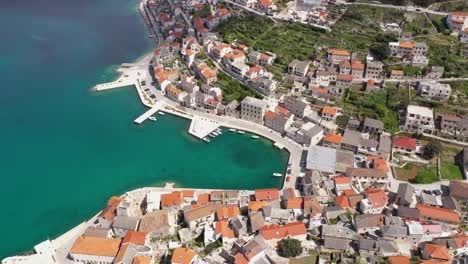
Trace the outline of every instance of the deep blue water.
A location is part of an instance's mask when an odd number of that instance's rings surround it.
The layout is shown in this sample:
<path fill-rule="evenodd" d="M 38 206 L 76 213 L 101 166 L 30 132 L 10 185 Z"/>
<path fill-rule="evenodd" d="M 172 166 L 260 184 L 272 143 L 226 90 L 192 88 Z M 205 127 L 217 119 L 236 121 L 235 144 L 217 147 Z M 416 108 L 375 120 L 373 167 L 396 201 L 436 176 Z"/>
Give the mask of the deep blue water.
<path fill-rule="evenodd" d="M 287 153 L 273 148 L 268 140 L 251 140 L 249 136 L 226 133 L 209 144 L 198 141 L 187 135 L 188 121 L 165 115 L 155 123 L 146 123 L 139 127 L 131 122 L 145 110 L 138 100 L 135 89 L 128 88 L 100 93 L 90 92 L 89 88 L 97 83 L 111 80 L 116 77 L 112 70 L 120 63 L 132 61 L 152 49 L 142 21 L 135 9 L 137 2 L 129 0 L 23 0 L 23 1 L 0 1 L 0 136 L 0 165 L 2 205 L 0 220 L 3 241 L 0 245 L 0 258 L 29 250 L 37 243 L 49 238 L 53 238 L 92 216 L 103 206 L 110 195 L 118 195 L 130 189 L 148 185 L 160 185 L 167 181 L 176 182 L 178 186 L 217 188 L 239 188 L 280 187 L 281 179 L 271 177 L 272 172 L 283 171 L 288 157 Z"/>

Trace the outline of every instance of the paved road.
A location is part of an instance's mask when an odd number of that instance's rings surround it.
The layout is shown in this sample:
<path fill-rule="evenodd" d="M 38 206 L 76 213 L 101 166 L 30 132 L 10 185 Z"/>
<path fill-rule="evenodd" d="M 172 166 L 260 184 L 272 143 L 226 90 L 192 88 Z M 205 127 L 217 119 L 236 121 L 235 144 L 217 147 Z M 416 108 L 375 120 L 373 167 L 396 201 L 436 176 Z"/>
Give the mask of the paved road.
<path fill-rule="evenodd" d="M 386 79 L 383 81 L 388 82 L 411 82 L 426 81 L 430 81 L 434 80 L 440 82 L 460 81 L 468 81 L 468 77 L 461 77 L 459 78 L 441 78 L 437 79 L 427 78 L 413 78 L 395 79 Z"/>
<path fill-rule="evenodd" d="M 418 8 L 410 6 L 400 6 L 384 4 L 370 3 L 349 2 L 346 2 L 342 4 L 349 5 L 361 5 L 374 6 L 378 7 L 396 9 L 413 12 L 419 12 L 432 14 L 445 16 L 449 14 L 446 12 L 437 11 L 425 8 Z"/>

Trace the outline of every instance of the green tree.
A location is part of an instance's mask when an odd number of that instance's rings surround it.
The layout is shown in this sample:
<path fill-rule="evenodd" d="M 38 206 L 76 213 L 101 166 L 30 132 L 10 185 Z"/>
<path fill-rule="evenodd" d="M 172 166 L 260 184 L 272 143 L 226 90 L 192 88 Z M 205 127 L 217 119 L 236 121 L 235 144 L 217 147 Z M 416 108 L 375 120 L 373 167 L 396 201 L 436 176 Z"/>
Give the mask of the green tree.
<path fill-rule="evenodd" d="M 282 256 L 287 258 L 291 257 L 295 257 L 301 254 L 302 252 L 302 250 L 301 241 L 291 238 L 281 239 L 280 243 L 282 251 Z"/>
<path fill-rule="evenodd" d="M 435 140 L 431 140 L 425 147 L 424 145 L 423 157 L 426 159 L 431 159 L 436 156 L 440 154 L 442 149 L 442 146 L 440 142 Z"/>
<path fill-rule="evenodd" d="M 376 59 L 382 61 L 386 59 L 390 56 L 391 52 L 391 51 L 387 43 L 382 42 L 380 43 L 376 43 L 371 45 L 369 49 L 371 53 L 375 56 Z"/>

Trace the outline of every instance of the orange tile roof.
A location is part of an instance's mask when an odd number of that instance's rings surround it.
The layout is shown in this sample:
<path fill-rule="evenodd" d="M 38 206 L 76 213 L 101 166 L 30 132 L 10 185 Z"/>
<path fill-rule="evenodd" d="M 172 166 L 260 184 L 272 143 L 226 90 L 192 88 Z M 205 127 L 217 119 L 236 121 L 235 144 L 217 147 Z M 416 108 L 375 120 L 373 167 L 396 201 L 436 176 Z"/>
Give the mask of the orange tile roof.
<path fill-rule="evenodd" d="M 353 76 L 350 74 L 338 74 L 337 76 L 337 80 L 346 80 L 351 81 L 353 80 Z"/>
<path fill-rule="evenodd" d="M 210 195 L 207 193 L 202 194 L 198 195 L 197 203 L 199 204 L 203 204 L 208 203 L 210 199 Z"/>
<path fill-rule="evenodd" d="M 260 230 L 260 234 L 267 240 L 276 239 L 281 239 L 288 236 L 306 235 L 307 234 L 307 230 L 304 223 L 302 222 L 294 222 L 281 226 L 274 224 L 262 227 Z"/>
<path fill-rule="evenodd" d="M 399 46 L 405 48 L 409 48 L 411 49 L 415 47 L 414 43 L 408 42 L 401 42 L 400 41 Z"/>
<path fill-rule="evenodd" d="M 343 208 L 349 208 L 350 206 L 350 204 L 347 196 L 341 195 L 342 196 L 337 196 L 336 195 L 335 200 L 337 204 L 337 205 Z"/>
<path fill-rule="evenodd" d="M 251 74 L 255 72 L 260 72 L 263 68 L 257 65 L 258 66 L 251 67 L 248 71 L 249 74 Z"/>
<path fill-rule="evenodd" d="M 344 176 L 337 176 L 332 179 L 335 181 L 335 184 L 350 184 L 352 183 L 352 179 L 350 177 Z"/>
<path fill-rule="evenodd" d="M 224 49 L 230 48 L 230 45 L 225 44 L 221 44 L 216 46 L 215 45 L 215 49 L 219 51 L 222 51 Z"/>
<path fill-rule="evenodd" d="M 217 235 L 220 234 L 224 238 L 233 238 L 235 237 L 234 232 L 233 230 L 229 228 L 227 220 L 221 220 L 216 223 L 216 229 L 215 231 Z"/>
<path fill-rule="evenodd" d="M 269 205 L 268 204 L 268 202 L 264 201 L 249 201 L 248 203 L 248 207 L 249 211 L 258 211 L 265 206 Z"/>
<path fill-rule="evenodd" d="M 130 243 L 137 245 L 144 245 L 147 233 L 145 232 L 140 232 L 136 231 L 128 230 L 121 244 Z"/>
<path fill-rule="evenodd" d="M 195 194 L 195 190 L 182 190 L 183 197 L 189 197 L 193 198 Z"/>
<path fill-rule="evenodd" d="M 410 257 L 404 256 L 389 256 L 388 259 L 391 264 L 410 264 Z"/>
<path fill-rule="evenodd" d="M 287 209 L 303 209 L 304 207 L 304 198 L 302 197 L 294 197 L 296 198 L 292 198 L 288 200 L 287 201 L 287 206 L 286 204 Z"/>
<path fill-rule="evenodd" d="M 123 199 L 123 198 L 117 196 L 113 196 L 111 197 L 110 197 L 107 203 L 108 206 L 115 206 L 117 207 Z"/>
<path fill-rule="evenodd" d="M 346 189 L 348 190 L 343 190 L 343 194 L 346 196 L 351 196 L 357 194 L 356 191 L 355 191 L 352 189 Z"/>
<path fill-rule="evenodd" d="M 403 76 L 404 74 L 405 73 L 401 70 L 392 70 L 391 73 L 391 75 L 399 75 Z"/>
<path fill-rule="evenodd" d="M 289 111 L 285 108 L 278 105 L 275 109 L 276 109 L 276 111 L 284 115 L 288 115 L 289 113 Z"/>
<path fill-rule="evenodd" d="M 453 238 L 458 248 L 467 247 L 468 247 L 468 236 L 464 235 L 458 235 L 460 236 L 456 236 Z"/>
<path fill-rule="evenodd" d="M 360 63 L 362 62 L 357 61 L 353 61 L 352 64 L 352 69 L 359 69 L 357 70 L 361 69 L 364 69 L 364 64 Z"/>
<path fill-rule="evenodd" d="M 249 262 L 249 261 L 242 253 L 238 252 L 235 256 L 235 258 L 234 263 L 237 264 L 248 264 Z"/>
<path fill-rule="evenodd" d="M 337 113 L 337 109 L 336 107 L 328 106 L 324 106 L 322 110 L 322 113 L 325 113 L 331 115 L 335 115 Z"/>
<path fill-rule="evenodd" d="M 379 189 L 371 189 L 373 190 L 368 189 L 367 193 L 366 191 L 367 197 L 371 203 L 373 208 L 378 208 L 383 207 L 387 204 L 388 200 L 388 196 L 387 195 L 383 190 Z"/>
<path fill-rule="evenodd" d="M 269 55 L 265 53 L 261 54 L 261 59 L 268 59 L 272 57 L 272 56 Z"/>
<path fill-rule="evenodd" d="M 183 91 L 179 89 L 172 85 L 171 85 L 166 89 L 170 92 L 176 95 L 178 95 L 182 93 Z"/>
<path fill-rule="evenodd" d="M 218 208 L 217 207 L 216 214 L 218 219 L 229 219 L 234 217 L 238 215 L 240 215 L 240 210 L 238 206 L 234 205 L 226 205 Z"/>
<path fill-rule="evenodd" d="M 425 249 L 428 254 L 431 258 L 443 260 L 450 260 L 450 256 L 446 247 L 442 245 L 430 244 L 426 244 L 425 247 Z"/>
<path fill-rule="evenodd" d="M 274 189 L 261 189 L 255 190 L 255 197 L 257 201 L 268 200 L 275 200 L 279 199 L 279 193 L 278 189 L 276 189 L 272 188 Z"/>
<path fill-rule="evenodd" d="M 387 161 L 381 158 L 379 159 L 374 159 L 374 169 L 380 169 L 388 172 L 389 170 L 390 172 L 390 169 L 387 163 Z"/>
<path fill-rule="evenodd" d="M 115 213 L 116 209 L 116 206 L 107 206 L 107 207 L 103 209 L 99 216 L 102 217 L 107 220 L 111 221 L 116 217 Z"/>
<path fill-rule="evenodd" d="M 266 7 L 270 7 L 273 3 L 269 0 L 259 0 L 257 1 L 261 6 Z"/>
<path fill-rule="evenodd" d="M 330 135 L 325 136 L 324 141 L 333 142 L 331 143 L 341 144 L 341 143 L 343 139 L 344 138 L 340 135 L 332 134 L 328 134 Z"/>
<path fill-rule="evenodd" d="M 418 264 L 450 264 L 450 261 L 439 260 L 431 259 L 429 260 L 420 260 L 422 261 Z"/>
<path fill-rule="evenodd" d="M 85 237 L 81 236 L 77 238 L 70 251 L 70 254 L 78 254 L 87 255 L 100 256 L 115 257 L 119 250 L 121 239 L 114 239 L 94 237 Z"/>
<path fill-rule="evenodd" d="M 179 247 L 174 250 L 171 260 L 172 262 L 173 263 L 190 264 L 193 259 L 196 255 L 196 252 L 188 248 Z"/>
<path fill-rule="evenodd" d="M 270 110 L 266 111 L 264 117 L 266 118 L 264 119 L 268 119 L 271 120 L 276 118 L 276 113 Z"/>
<path fill-rule="evenodd" d="M 334 55 L 344 56 L 348 56 L 351 54 L 346 50 L 339 50 L 335 49 L 332 49 L 328 50 L 328 53 Z"/>
<path fill-rule="evenodd" d="M 151 260 L 152 260 L 151 256 L 135 256 L 133 262 L 133 264 L 151 264 Z"/>
<path fill-rule="evenodd" d="M 179 191 L 174 191 L 174 192 L 166 194 L 162 194 L 161 197 L 161 206 L 163 207 L 168 206 L 172 206 L 181 204 L 183 200 L 183 193 Z"/>
<path fill-rule="evenodd" d="M 320 93 L 322 94 L 326 94 L 328 93 L 328 89 L 324 88 L 316 87 L 314 88 L 312 88 L 312 92 Z"/>
<path fill-rule="evenodd" d="M 424 217 L 428 217 L 433 219 L 440 220 L 447 222 L 459 224 L 460 222 L 460 218 L 457 212 L 454 211 L 449 209 L 433 207 L 428 205 L 422 204 L 417 204 L 417 208 L 419 209 L 420 216 Z"/>

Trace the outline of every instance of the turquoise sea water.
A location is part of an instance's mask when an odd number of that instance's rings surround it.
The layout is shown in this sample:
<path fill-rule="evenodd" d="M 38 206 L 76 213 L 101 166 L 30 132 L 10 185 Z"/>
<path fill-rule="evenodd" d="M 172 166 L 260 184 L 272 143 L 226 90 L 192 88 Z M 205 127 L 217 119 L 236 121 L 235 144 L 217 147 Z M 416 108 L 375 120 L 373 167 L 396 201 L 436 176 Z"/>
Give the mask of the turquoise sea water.
<path fill-rule="evenodd" d="M 124 0 L 24 0 L 0 2 L 0 140 L 0 193 L 3 199 L 0 220 L 3 241 L 0 245 L 0 258 L 29 250 L 37 243 L 49 238 L 53 238 L 92 216 L 103 207 L 109 195 L 119 195 L 127 190 L 150 185 L 160 185 L 168 181 L 176 182 L 178 186 L 216 188 L 242 188 L 281 187 L 281 179 L 271 177 L 272 172 L 284 171 L 288 157 L 287 152 L 276 150 L 268 140 L 254 140 L 248 135 L 225 133 L 208 144 L 196 140 L 186 133 L 189 121 L 170 116 L 158 116 L 157 123 L 147 122 L 138 127 L 131 122 L 145 111 L 132 87 L 101 93 L 92 93 L 88 89 L 96 83 L 111 80 L 116 77 L 113 70 L 116 65 L 133 60 L 151 49 L 151 43 L 145 36 L 144 25 L 135 9 L 136 1 Z"/>

